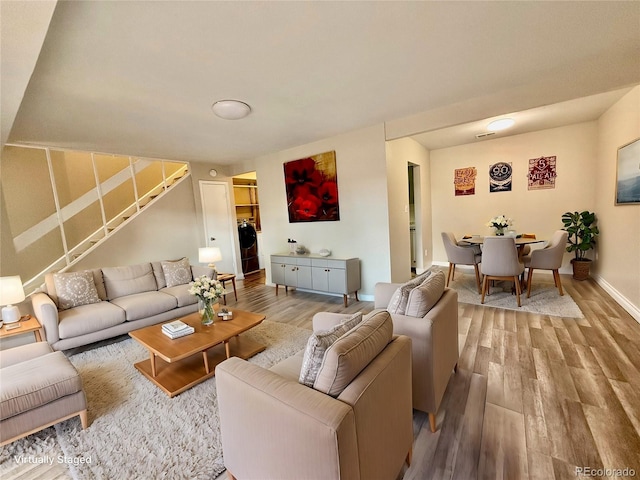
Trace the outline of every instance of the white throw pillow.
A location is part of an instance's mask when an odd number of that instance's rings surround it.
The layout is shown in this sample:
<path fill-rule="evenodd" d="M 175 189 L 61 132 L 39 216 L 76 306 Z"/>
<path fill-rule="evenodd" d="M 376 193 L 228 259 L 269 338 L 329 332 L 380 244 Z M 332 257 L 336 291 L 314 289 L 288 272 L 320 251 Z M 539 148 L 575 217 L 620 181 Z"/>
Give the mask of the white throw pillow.
<path fill-rule="evenodd" d="M 304 355 L 299 379 L 299 383 L 303 384 L 310 387 L 313 387 L 325 354 L 326 350 L 339 338 L 357 325 L 362 321 L 362 313 L 359 312 L 327 331 L 314 332 L 308 340 Z"/>
<path fill-rule="evenodd" d="M 428 278 L 420 285 L 412 290 L 409 294 L 406 308 L 405 315 L 416 317 L 424 317 L 429 310 L 436 304 L 443 294 L 445 286 L 445 276 L 443 272 L 439 271 Z"/>
<path fill-rule="evenodd" d="M 53 279 L 58 300 L 59 309 L 64 310 L 83 305 L 97 303 L 101 301 L 96 288 L 93 275 L 91 271 L 76 272 L 58 273 L 53 274 Z"/>
<path fill-rule="evenodd" d="M 160 262 L 165 276 L 167 287 L 174 287 L 172 286 L 187 284 L 193 280 L 192 276 L 191 267 L 188 259 L 186 257 L 177 261 L 168 261 Z"/>

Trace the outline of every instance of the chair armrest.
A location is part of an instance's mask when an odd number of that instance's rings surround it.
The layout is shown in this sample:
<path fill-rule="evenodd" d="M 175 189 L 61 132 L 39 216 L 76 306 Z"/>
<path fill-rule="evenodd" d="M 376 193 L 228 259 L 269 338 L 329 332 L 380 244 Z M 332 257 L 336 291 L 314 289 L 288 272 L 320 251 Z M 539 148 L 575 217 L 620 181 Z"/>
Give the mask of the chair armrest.
<path fill-rule="evenodd" d="M 277 478 L 281 479 L 308 478 L 358 478 L 358 460 L 354 413 L 350 406 L 329 396 L 238 358 L 232 357 L 219 364 L 215 369 L 221 432 L 225 466 L 237 478 Z"/>
<path fill-rule="evenodd" d="M 60 339 L 58 329 L 59 318 L 58 317 L 58 310 L 52 299 L 46 294 L 42 292 L 37 292 L 31 296 L 33 310 L 36 317 L 43 328 L 46 340 L 49 344 L 57 343 Z"/>
<path fill-rule="evenodd" d="M 312 327 L 314 332 L 325 331 L 329 330 L 340 323 L 348 319 L 353 315 L 349 314 L 344 314 L 328 312 L 320 312 L 315 314 L 312 320 Z"/>
<path fill-rule="evenodd" d="M 402 284 L 396 283 L 379 282 L 375 285 L 374 296 L 374 308 L 376 309 L 380 308 L 385 309 L 387 308 L 392 297 L 395 292 Z"/>

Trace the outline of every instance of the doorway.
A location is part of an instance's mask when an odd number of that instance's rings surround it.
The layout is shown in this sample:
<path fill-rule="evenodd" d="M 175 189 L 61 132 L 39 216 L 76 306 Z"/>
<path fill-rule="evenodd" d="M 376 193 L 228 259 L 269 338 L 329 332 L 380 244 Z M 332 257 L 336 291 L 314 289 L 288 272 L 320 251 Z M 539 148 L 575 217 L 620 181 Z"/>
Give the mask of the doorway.
<path fill-rule="evenodd" d="M 236 255 L 234 244 L 235 217 L 232 213 L 229 197 L 229 190 L 227 182 L 200 181 L 200 187 L 203 217 L 205 241 L 205 246 L 215 246 L 221 249 L 222 259 L 216 263 L 218 272 L 238 274 L 236 267 Z"/>
<path fill-rule="evenodd" d="M 423 256 L 421 255 L 423 242 L 422 239 L 423 224 L 421 203 L 422 205 L 422 197 L 420 181 L 420 166 L 409 162 L 408 163 L 409 219 L 410 249 L 410 254 L 411 276 L 424 272 L 423 264 L 424 266 Z"/>

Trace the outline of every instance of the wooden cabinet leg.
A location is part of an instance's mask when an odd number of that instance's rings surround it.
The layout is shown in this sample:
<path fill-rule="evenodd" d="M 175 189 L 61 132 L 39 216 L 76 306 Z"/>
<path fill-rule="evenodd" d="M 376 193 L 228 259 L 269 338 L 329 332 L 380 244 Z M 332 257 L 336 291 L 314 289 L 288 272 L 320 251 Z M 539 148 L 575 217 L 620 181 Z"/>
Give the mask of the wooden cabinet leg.
<path fill-rule="evenodd" d="M 343 294 L 343 299 L 344 307 L 347 307 L 348 305 L 348 296 L 345 294 Z"/>

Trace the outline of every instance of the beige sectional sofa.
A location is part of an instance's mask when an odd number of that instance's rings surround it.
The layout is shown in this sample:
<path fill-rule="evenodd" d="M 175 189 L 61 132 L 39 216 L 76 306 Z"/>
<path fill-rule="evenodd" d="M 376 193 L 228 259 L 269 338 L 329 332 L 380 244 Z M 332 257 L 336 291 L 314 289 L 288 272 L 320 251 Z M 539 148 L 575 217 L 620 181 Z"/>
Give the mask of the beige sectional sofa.
<path fill-rule="evenodd" d="M 124 334 L 133 330 L 186 315 L 197 310 L 197 297 L 188 293 L 189 283 L 193 278 L 202 275 L 213 276 L 213 270 L 207 267 L 189 265 L 187 258 L 175 261 L 159 261 L 127 266 L 111 267 L 76 272 L 48 274 L 45 279 L 45 290 L 32 295 L 33 310 L 43 328 L 47 342 L 56 350 L 65 350 Z"/>
<path fill-rule="evenodd" d="M 394 336 L 389 312 L 377 310 L 366 316 L 361 322 L 328 345 L 312 387 L 301 383 L 311 339 L 305 352 L 286 359 L 268 370 L 238 358 L 229 358 L 215 367 L 224 462 L 230 478 L 247 479 L 255 478 L 284 480 L 313 479 L 395 479 L 400 472 L 405 461 L 409 462 L 413 438 L 411 399 L 411 340 L 405 336 Z M 335 318 L 321 322 L 323 329 L 335 325 Z M 325 338 L 333 333 L 327 330 Z"/>

